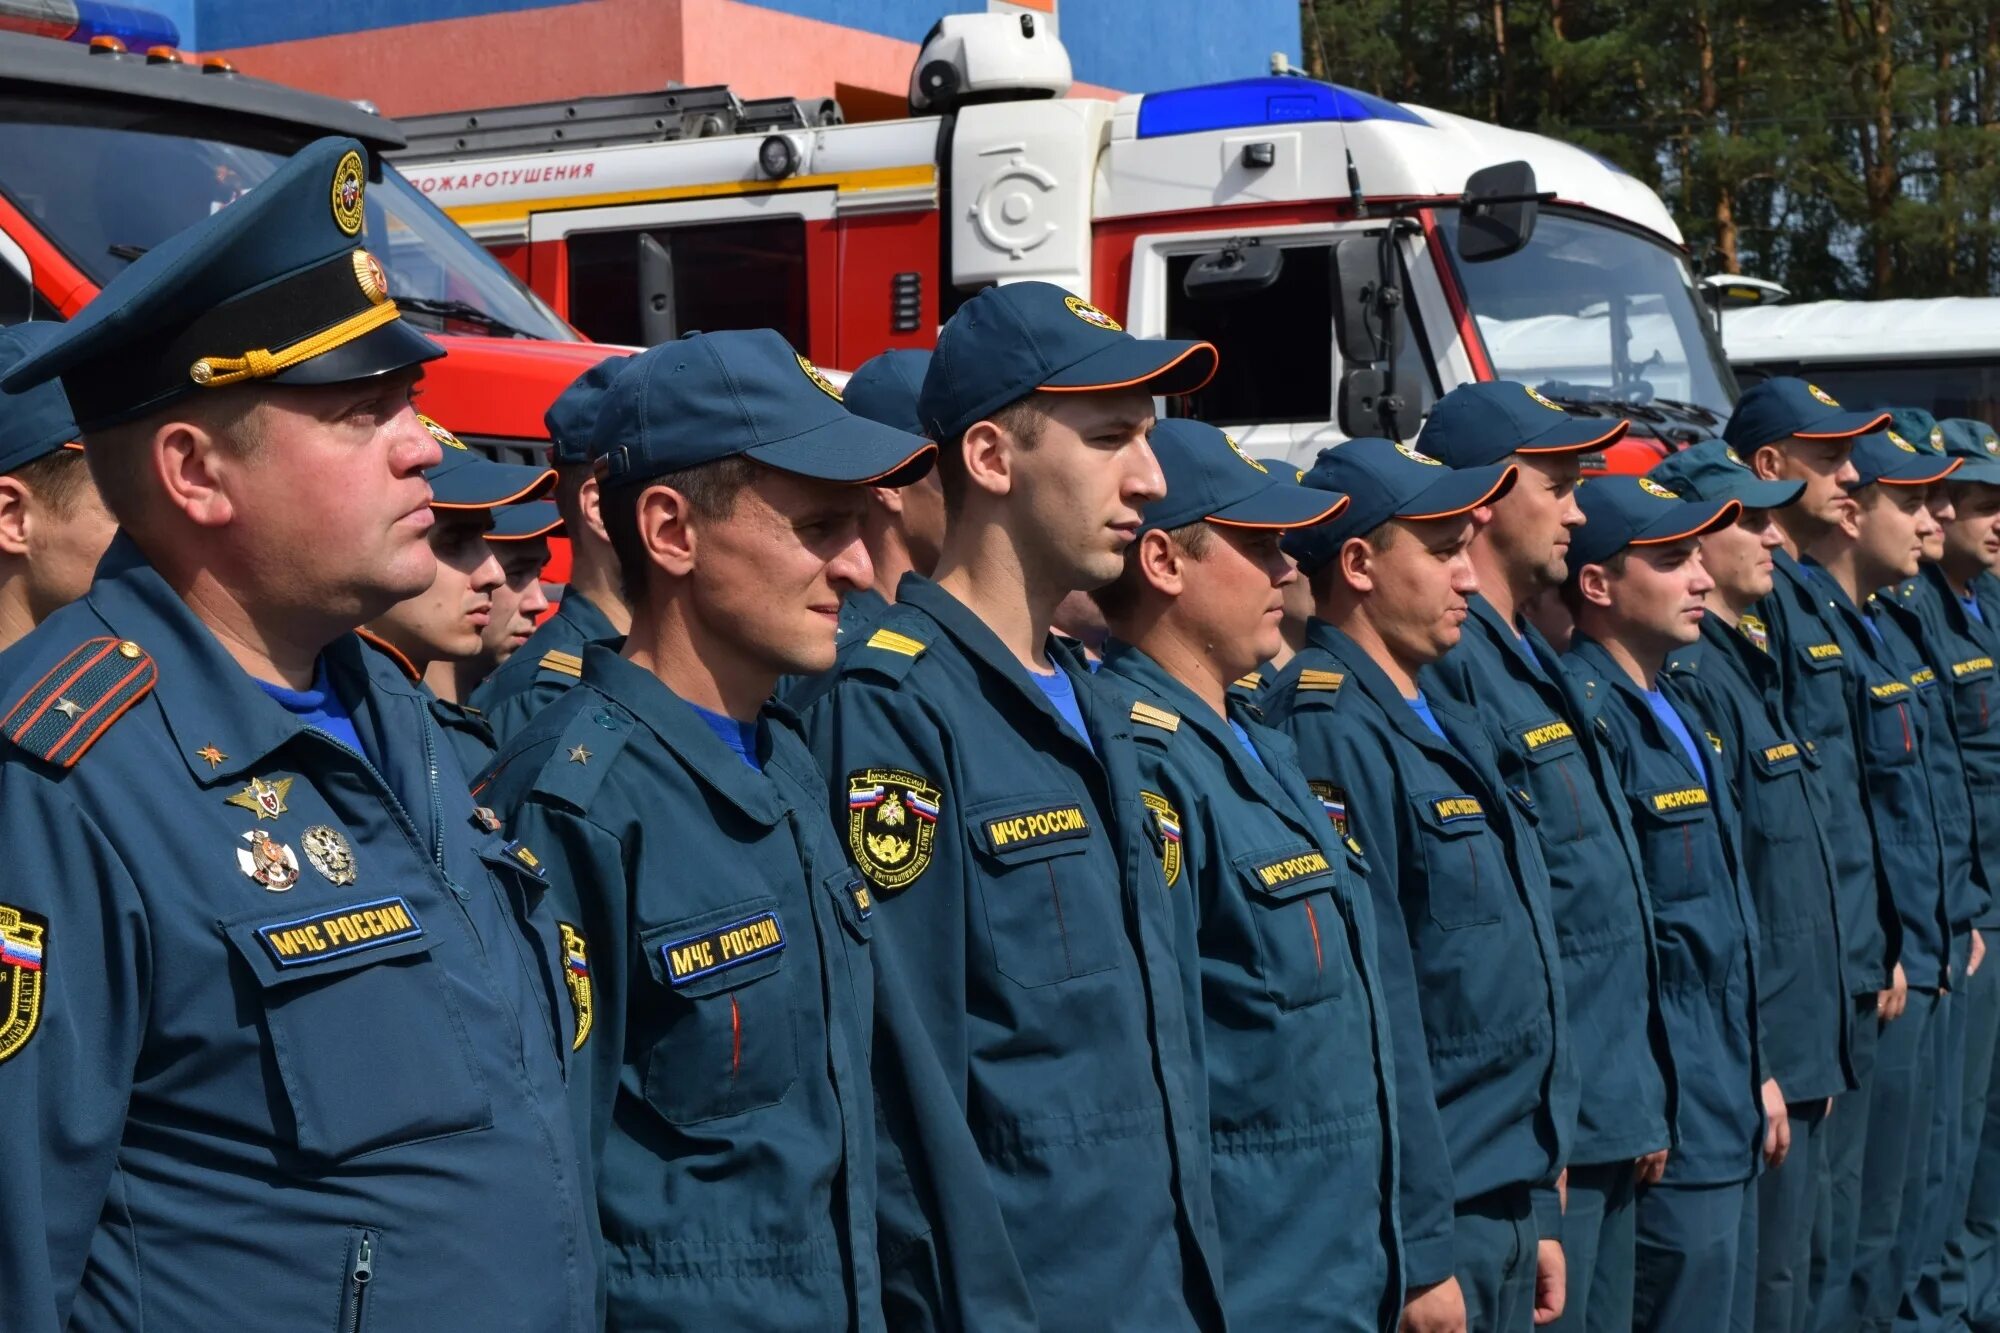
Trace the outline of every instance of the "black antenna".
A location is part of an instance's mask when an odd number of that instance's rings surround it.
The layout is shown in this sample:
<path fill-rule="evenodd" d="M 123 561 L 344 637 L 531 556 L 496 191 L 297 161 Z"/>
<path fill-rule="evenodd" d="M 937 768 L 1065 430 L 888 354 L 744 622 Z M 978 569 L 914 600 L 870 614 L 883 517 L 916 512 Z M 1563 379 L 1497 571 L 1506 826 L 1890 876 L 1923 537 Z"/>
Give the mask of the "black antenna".
<path fill-rule="evenodd" d="M 1346 164 L 1346 172 L 1351 201 L 1357 218 L 1364 218 L 1368 216 L 1368 212 L 1357 166 L 1350 148 L 1345 150 Z"/>

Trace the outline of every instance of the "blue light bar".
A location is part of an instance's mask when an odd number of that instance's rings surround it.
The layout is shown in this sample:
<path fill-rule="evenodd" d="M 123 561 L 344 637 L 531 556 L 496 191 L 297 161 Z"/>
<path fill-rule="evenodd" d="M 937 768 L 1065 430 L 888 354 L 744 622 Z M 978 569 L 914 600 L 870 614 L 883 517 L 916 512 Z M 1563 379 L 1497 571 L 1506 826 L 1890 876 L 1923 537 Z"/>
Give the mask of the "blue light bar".
<path fill-rule="evenodd" d="M 141 53 L 155 46 L 179 47 L 180 36 L 172 20 L 161 14 L 135 6 L 98 0 L 76 0 L 78 23 L 71 40 L 86 43 L 95 36 L 112 36 L 123 42 L 128 50 Z"/>
<path fill-rule="evenodd" d="M 1346 87 L 1294 77 L 1269 76 L 1148 94 L 1141 101 L 1137 135 L 1146 138 L 1282 123 L 1384 121 L 1429 125 L 1419 115 L 1396 103 Z"/>

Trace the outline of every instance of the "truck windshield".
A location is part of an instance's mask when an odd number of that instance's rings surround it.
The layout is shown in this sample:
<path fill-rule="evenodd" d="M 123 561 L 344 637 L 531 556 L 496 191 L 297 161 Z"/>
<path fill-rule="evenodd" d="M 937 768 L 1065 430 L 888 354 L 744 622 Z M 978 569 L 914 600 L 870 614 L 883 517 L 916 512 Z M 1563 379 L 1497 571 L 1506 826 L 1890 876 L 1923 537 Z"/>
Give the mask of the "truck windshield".
<path fill-rule="evenodd" d="M 1526 382 L 1547 396 L 1573 406 L 1599 405 L 1649 421 L 1717 431 L 1733 408 L 1734 384 L 1708 333 L 1685 261 L 1669 247 L 1617 227 L 1545 209 L 1529 245 L 1514 256 L 1471 265 L 1456 260 L 1457 211 L 1441 209 L 1438 215 L 1456 273 L 1497 376 Z"/>
<path fill-rule="evenodd" d="M 0 192 L 99 287 L 148 249 L 254 188 L 275 170 L 295 143 L 253 147 L 187 132 L 157 113 L 0 102 Z M 577 342 L 576 333 L 387 164 L 382 181 L 369 187 L 362 242 L 387 268 L 392 294 L 410 321 L 427 330 Z"/>

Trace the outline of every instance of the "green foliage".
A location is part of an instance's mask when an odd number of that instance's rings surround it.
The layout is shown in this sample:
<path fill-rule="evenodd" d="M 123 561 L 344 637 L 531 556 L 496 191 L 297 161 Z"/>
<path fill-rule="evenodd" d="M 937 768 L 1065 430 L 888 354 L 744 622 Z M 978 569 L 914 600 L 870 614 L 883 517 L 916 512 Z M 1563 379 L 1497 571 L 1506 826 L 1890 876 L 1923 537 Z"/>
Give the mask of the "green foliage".
<path fill-rule="evenodd" d="M 1746 272 L 1779 280 L 1799 299 L 2000 294 L 2000 3 L 1989 0 L 1647 0 L 1302 0 L 1303 51 L 1312 74 L 1381 94 L 1563 139 L 1607 157 L 1660 191 L 1704 269 Z"/>

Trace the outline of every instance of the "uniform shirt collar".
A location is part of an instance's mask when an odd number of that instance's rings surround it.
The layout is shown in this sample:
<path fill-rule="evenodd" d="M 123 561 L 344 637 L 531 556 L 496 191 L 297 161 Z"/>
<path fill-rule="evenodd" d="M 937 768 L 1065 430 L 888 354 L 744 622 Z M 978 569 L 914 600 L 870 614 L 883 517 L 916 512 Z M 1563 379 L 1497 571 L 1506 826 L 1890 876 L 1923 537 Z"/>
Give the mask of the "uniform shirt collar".
<path fill-rule="evenodd" d="M 602 611 L 584 595 L 572 587 L 562 598 L 554 614 L 570 623 L 586 642 L 621 638 L 619 632 Z"/>
<path fill-rule="evenodd" d="M 1501 649 L 1523 664 L 1544 685 L 1553 686 L 1554 682 L 1545 664 L 1546 643 L 1537 643 L 1539 636 L 1531 626 L 1521 629 L 1506 622 L 1491 603 L 1481 595 L 1475 594 L 1468 598 L 1469 622 L 1475 622 Z"/>
<path fill-rule="evenodd" d="M 1317 647 L 1335 657 L 1349 675 L 1345 687 L 1359 689 L 1380 707 L 1403 737 L 1427 751 L 1448 754 L 1455 760 L 1464 760 L 1455 747 L 1442 740 L 1427 727 L 1386 673 L 1351 638 L 1328 622 L 1313 616 L 1308 622 L 1306 636 L 1308 646 Z M 1433 710 L 1437 712 L 1438 700 L 1431 699 Z"/>
<path fill-rule="evenodd" d="M 1182 725 L 1198 731 L 1209 746 L 1223 757 L 1222 762 L 1265 801 L 1283 812 L 1288 807 L 1277 798 L 1288 797 L 1275 774 L 1277 766 L 1290 761 L 1292 751 L 1278 734 L 1262 727 L 1242 700 L 1226 695 L 1230 716 L 1217 715 L 1210 705 L 1140 648 L 1113 638 L 1106 643 L 1102 671 L 1114 674 L 1154 696 L 1180 717 Z M 1245 727 L 1265 762 L 1255 762 L 1227 725 L 1232 720 Z"/>

